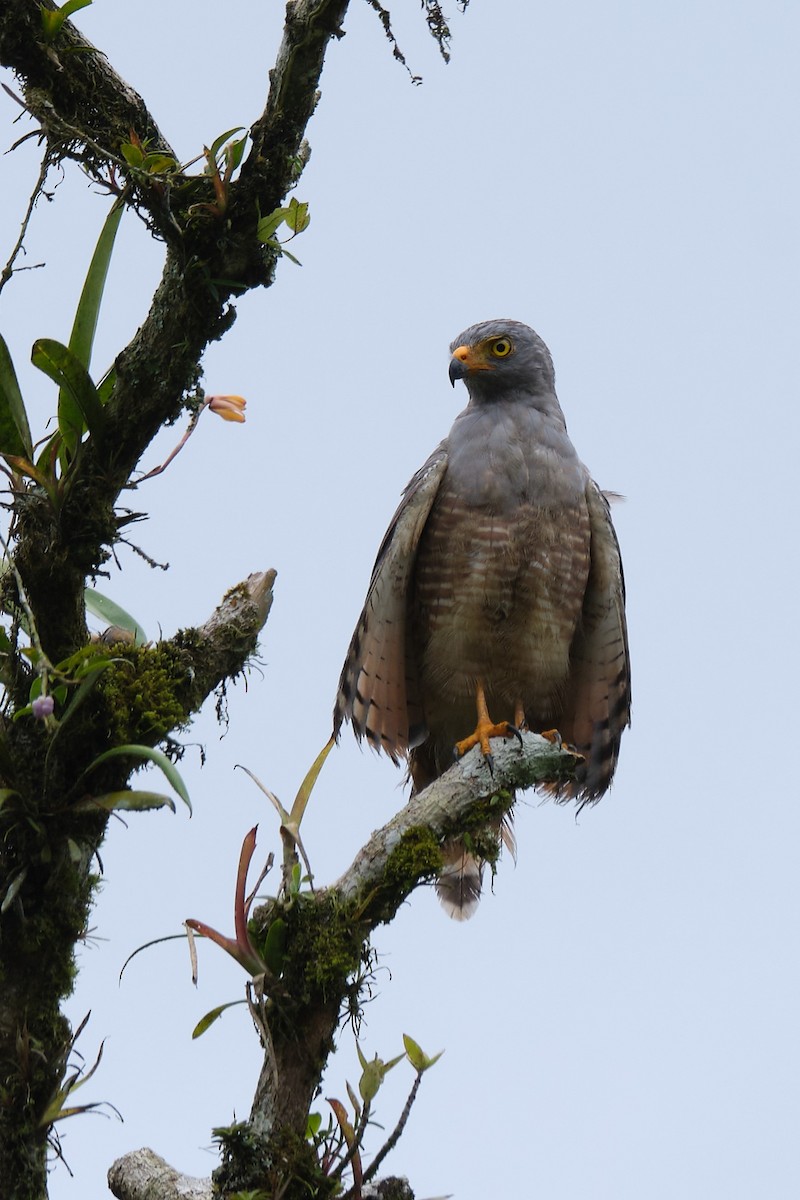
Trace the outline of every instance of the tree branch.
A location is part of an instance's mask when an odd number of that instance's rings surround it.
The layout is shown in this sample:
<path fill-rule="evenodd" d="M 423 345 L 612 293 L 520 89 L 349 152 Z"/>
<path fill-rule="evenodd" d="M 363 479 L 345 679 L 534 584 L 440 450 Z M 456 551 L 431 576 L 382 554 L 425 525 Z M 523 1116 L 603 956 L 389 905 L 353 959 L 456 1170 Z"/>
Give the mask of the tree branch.
<path fill-rule="evenodd" d="M 171 640 L 173 644 L 193 656 L 193 686 L 199 696 L 207 696 L 218 684 L 242 671 L 248 659 L 255 649 L 259 633 L 265 624 L 271 609 L 276 570 L 253 573 L 243 582 L 230 589 L 209 619 L 196 630 L 182 631 Z"/>
<path fill-rule="evenodd" d="M 523 732 L 521 749 L 516 739 L 493 739 L 494 771 L 490 773 L 479 748 L 475 748 L 423 791 L 411 798 L 404 808 L 383 827 L 374 833 L 347 871 L 331 888 L 344 901 L 361 899 L 367 903 L 372 925 L 391 919 L 407 893 L 392 895 L 388 910 L 386 904 L 386 873 L 390 860 L 406 836 L 416 829 L 427 829 L 440 840 L 464 831 L 465 824 L 475 807 L 502 790 L 524 789 L 546 782 L 555 782 L 571 779 L 577 759 L 575 755 L 536 734 Z M 421 880 L 421 876 L 411 883 L 408 891 Z M 507 807 L 511 807 L 514 797 L 510 794 Z"/>
<path fill-rule="evenodd" d="M 108 1171 L 108 1182 L 110 1190 L 118 1200 L 212 1200 L 213 1193 L 211 1180 L 182 1175 L 151 1149 L 144 1148 L 125 1155 L 115 1162 Z"/>
<path fill-rule="evenodd" d="M 75 145 L 83 142 L 82 162 L 94 175 L 102 156 L 118 157 L 120 142 L 128 140 L 131 129 L 143 140 L 150 139 L 152 147 L 170 156 L 174 154 L 140 95 L 115 72 L 105 56 L 86 39 L 70 21 L 65 21 L 53 43 L 46 41 L 43 35 L 40 7 L 54 10 L 58 6 L 50 0 L 5 0 L 0 18 L 0 63 L 14 70 L 25 82 L 26 105 L 50 140 Z"/>

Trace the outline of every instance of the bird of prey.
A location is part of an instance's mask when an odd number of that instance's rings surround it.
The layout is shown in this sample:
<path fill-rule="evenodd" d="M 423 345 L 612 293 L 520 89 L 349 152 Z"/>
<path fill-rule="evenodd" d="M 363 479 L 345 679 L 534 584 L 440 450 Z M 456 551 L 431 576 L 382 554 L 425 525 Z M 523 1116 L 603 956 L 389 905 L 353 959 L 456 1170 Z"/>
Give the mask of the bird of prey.
<path fill-rule="evenodd" d="M 630 720 L 630 680 L 621 559 L 607 500 L 575 453 L 556 394 L 553 363 L 546 345 L 532 329 L 514 320 L 491 320 L 470 327 L 451 343 L 450 380 L 464 380 L 470 398 L 448 435 L 410 481 L 378 552 L 367 596 L 344 663 L 334 710 L 334 734 L 349 720 L 356 735 L 397 762 L 406 758 L 415 793 L 443 773 L 457 756 L 478 742 L 488 756 L 490 738 L 525 727 L 537 732 L 555 730 L 583 756 L 574 782 L 556 789 L 557 798 L 591 802 L 605 794 L 616 768 L 622 732 Z M 448 913 L 460 919 L 472 914 L 480 896 L 481 867 L 459 841 L 444 847 L 445 865 L 436 887 Z"/>

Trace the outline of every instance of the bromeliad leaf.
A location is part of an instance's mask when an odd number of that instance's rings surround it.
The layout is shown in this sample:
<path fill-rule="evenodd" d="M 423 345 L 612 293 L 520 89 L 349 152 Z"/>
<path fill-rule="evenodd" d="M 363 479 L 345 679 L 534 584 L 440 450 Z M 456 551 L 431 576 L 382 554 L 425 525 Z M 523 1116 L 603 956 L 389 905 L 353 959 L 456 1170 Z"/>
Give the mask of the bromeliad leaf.
<path fill-rule="evenodd" d="M 0 335 L 0 452 L 28 459 L 32 457 L 32 440 L 24 404 L 11 357 L 4 339 Z"/>
<path fill-rule="evenodd" d="M 192 1039 L 199 1038 L 211 1025 L 217 1021 L 224 1011 L 234 1006 L 245 1004 L 246 1000 L 235 1000 L 237 1001 L 228 1002 L 218 1006 L 211 1010 L 203 1016 L 192 1031 Z"/>
<path fill-rule="evenodd" d="M 108 811 L 147 811 L 167 807 L 174 813 L 176 809 L 174 801 L 170 797 L 154 792 L 130 790 L 124 790 L 97 796 L 89 797 L 69 807 L 71 813 L 89 812 L 97 810 Z"/>
<path fill-rule="evenodd" d="M 76 312 L 68 348 L 87 372 L 90 368 L 93 343 L 108 270 L 116 236 L 124 208 L 121 203 L 115 203 L 104 223 L 86 277 Z"/>
<path fill-rule="evenodd" d="M 84 776 L 102 763 L 118 757 L 127 757 L 151 762 L 160 768 L 174 789 L 189 809 L 191 814 L 192 808 L 187 789 L 176 767 L 167 757 L 164 752 L 156 748 L 135 744 L 127 744 L 115 747 L 99 755 L 84 772 Z"/>
<path fill-rule="evenodd" d="M 8 454 L 4 454 L 6 461 L 14 472 L 32 479 L 43 488 L 49 497 L 54 507 L 58 507 L 59 496 L 57 483 L 52 475 L 35 466 L 24 457 Z"/>
<path fill-rule="evenodd" d="M 135 646 L 145 645 L 148 639 L 146 634 L 135 618 L 114 602 L 93 588 L 86 588 L 84 595 L 87 611 L 100 618 L 109 626 L 113 625 L 129 631 L 134 634 Z"/>
<path fill-rule="evenodd" d="M 105 405 L 112 395 L 116 381 L 116 369 L 112 366 L 102 378 L 97 386 L 97 391 L 101 404 Z"/>
<path fill-rule="evenodd" d="M 104 414 L 97 391 L 85 367 L 69 348 L 51 339 L 38 339 L 34 344 L 31 357 L 33 364 L 59 384 L 58 423 L 61 435 L 69 453 L 73 456 L 85 428 L 92 434 L 101 436 L 104 423 Z"/>

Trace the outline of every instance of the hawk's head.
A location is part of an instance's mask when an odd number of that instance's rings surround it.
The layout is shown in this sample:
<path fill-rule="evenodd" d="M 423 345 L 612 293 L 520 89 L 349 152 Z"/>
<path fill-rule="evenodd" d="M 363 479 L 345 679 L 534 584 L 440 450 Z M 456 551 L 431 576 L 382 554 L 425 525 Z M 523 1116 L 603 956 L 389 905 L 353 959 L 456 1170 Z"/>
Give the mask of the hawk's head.
<path fill-rule="evenodd" d="M 520 391 L 532 394 L 553 393 L 555 381 L 553 363 L 547 346 L 531 328 L 517 321 L 500 319 L 483 322 L 468 328 L 451 343 L 450 379 L 454 387 L 456 379 L 463 379 L 471 395 L 486 399 L 495 398 L 511 391 Z"/>

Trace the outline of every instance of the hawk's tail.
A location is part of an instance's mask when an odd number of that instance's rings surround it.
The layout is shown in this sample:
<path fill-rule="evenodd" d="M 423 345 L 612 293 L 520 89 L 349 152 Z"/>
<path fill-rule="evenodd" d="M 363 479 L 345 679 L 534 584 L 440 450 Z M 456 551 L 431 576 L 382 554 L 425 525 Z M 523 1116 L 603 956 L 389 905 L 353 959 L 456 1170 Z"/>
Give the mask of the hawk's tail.
<path fill-rule="evenodd" d="M 459 921 L 467 920 L 474 914 L 480 901 L 483 869 L 483 863 L 468 851 L 462 840 L 454 839 L 445 843 L 442 849 L 444 864 L 436 883 L 436 892 L 448 916 Z"/>
<path fill-rule="evenodd" d="M 443 866 L 436 884 L 437 895 L 447 914 L 453 919 L 460 921 L 467 920 L 473 916 L 480 901 L 484 862 L 470 851 L 462 839 L 454 838 L 445 842 L 442 848 Z M 514 835 L 512 813 L 508 812 L 498 825 L 493 825 L 491 832 L 499 837 L 511 855 L 516 861 L 516 840 Z"/>

